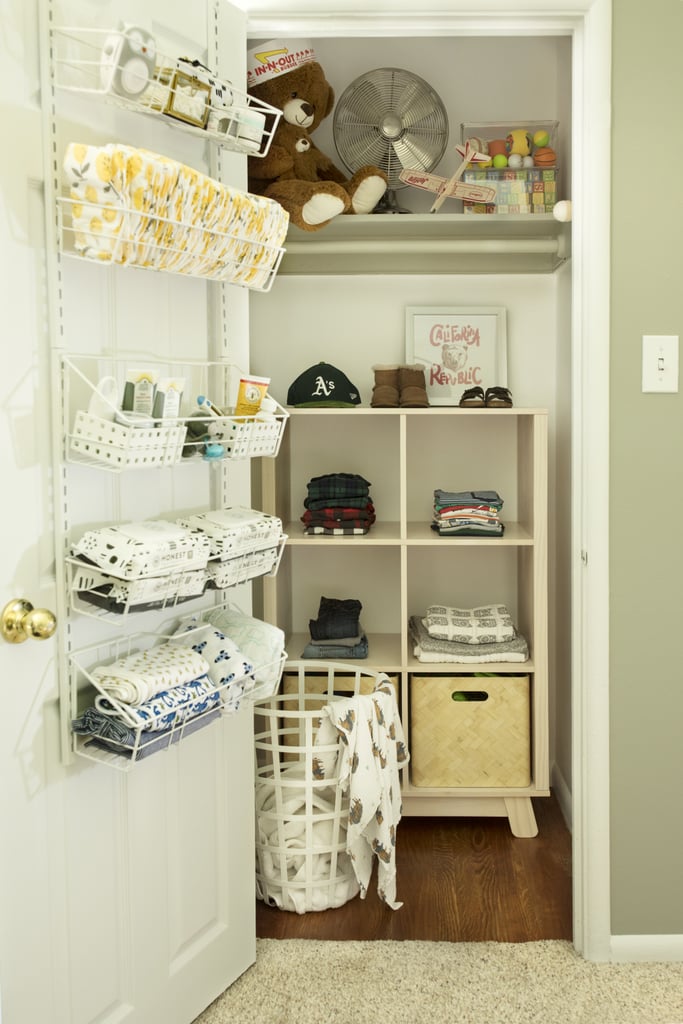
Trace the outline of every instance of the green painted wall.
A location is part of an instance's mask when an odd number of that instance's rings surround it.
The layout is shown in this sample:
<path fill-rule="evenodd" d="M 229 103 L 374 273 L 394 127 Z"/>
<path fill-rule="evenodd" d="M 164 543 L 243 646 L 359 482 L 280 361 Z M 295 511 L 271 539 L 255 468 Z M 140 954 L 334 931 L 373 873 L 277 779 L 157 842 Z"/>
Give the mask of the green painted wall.
<path fill-rule="evenodd" d="M 683 334 L 683 188 L 683 2 L 677 0 L 613 0 L 612 246 L 610 408 L 610 632 L 612 934 L 683 934 L 683 529 L 683 353 L 681 361 L 681 394 L 666 395 L 641 394 L 641 335 L 646 334 Z"/>

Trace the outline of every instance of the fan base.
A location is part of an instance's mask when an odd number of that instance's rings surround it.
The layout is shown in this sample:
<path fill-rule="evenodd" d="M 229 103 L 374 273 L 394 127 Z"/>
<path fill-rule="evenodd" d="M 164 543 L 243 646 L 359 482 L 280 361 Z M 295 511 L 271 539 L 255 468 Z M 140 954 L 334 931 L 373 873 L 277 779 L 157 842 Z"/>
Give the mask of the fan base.
<path fill-rule="evenodd" d="M 411 211 L 399 205 L 397 199 L 396 194 L 394 190 L 389 189 L 380 200 L 374 209 L 372 214 L 410 214 Z"/>

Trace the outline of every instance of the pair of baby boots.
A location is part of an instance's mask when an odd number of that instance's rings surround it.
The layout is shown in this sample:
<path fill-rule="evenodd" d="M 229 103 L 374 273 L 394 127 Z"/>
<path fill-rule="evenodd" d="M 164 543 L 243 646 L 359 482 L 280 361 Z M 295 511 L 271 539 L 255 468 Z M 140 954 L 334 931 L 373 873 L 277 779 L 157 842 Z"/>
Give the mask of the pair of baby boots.
<path fill-rule="evenodd" d="M 375 408 L 391 408 L 395 407 L 414 408 L 429 407 L 429 402 L 426 391 L 424 368 L 418 364 L 410 365 L 373 365 L 375 380 L 372 393 L 371 406 Z"/>

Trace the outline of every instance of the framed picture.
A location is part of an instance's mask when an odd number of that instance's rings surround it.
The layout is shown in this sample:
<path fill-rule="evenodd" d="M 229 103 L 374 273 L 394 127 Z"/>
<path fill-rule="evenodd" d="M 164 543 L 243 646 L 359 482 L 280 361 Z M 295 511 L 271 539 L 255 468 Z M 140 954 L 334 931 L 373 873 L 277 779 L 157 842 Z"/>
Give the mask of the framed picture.
<path fill-rule="evenodd" d="M 420 307 L 408 306 L 406 310 L 406 362 L 424 366 L 427 395 L 431 405 L 457 405 L 464 391 L 477 385 L 485 389 L 494 386 L 507 386 L 507 358 L 506 311 L 504 307 L 451 306 L 435 307 Z"/>
<path fill-rule="evenodd" d="M 167 104 L 164 113 L 170 116 L 201 128 L 205 128 L 210 110 L 211 85 L 181 71 L 176 69 L 173 79 Z"/>

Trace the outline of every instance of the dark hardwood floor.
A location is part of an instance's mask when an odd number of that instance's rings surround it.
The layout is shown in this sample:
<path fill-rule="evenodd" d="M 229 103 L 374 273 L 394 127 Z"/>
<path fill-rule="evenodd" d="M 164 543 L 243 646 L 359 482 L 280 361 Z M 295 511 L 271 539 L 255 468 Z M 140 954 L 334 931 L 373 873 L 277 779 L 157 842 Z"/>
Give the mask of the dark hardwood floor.
<path fill-rule="evenodd" d="M 555 798 L 533 800 L 540 834 L 531 840 L 513 837 L 506 819 L 430 818 L 404 817 L 399 825 L 397 844 L 397 897 L 404 905 L 394 912 L 377 898 L 374 872 L 366 900 L 358 897 L 335 909 L 298 915 L 257 902 L 256 917 L 257 937 L 276 939 L 482 941 L 524 942 L 545 939 L 572 939 L 571 838 Z"/>

